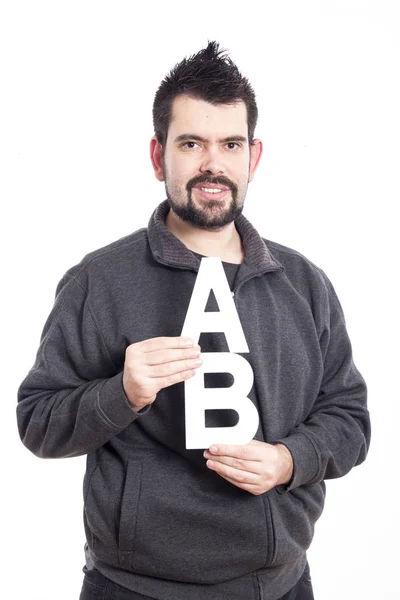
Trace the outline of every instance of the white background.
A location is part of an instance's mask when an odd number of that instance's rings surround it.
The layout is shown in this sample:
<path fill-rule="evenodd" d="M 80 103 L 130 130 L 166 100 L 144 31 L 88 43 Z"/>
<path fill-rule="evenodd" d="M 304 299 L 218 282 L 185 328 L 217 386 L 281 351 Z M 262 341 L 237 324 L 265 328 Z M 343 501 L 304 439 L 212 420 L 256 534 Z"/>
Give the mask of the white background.
<path fill-rule="evenodd" d="M 367 380 L 374 437 L 367 461 L 341 480 L 328 482 L 327 504 L 309 553 L 316 600 L 393 600 L 400 597 L 399 571 L 398 466 L 399 376 L 398 225 L 394 206 L 399 204 L 400 115 L 400 23 L 397 2 L 352 0 L 249 2 L 203 0 L 199 2 L 69 1 L 9 1 L 2 2 L 0 11 L 1 98 L 1 185 L 2 335 L 1 536 L 2 590 L 7 589 L 6 600 L 73 600 L 79 597 L 83 567 L 82 484 L 85 459 L 40 460 L 27 451 L 19 440 L 15 418 L 16 390 L 33 363 L 40 334 L 53 302 L 55 289 L 64 272 L 89 252 L 146 225 L 151 212 L 164 197 L 164 186 L 153 177 L 148 150 L 152 130 L 151 105 L 159 82 L 176 62 L 205 46 L 209 38 L 219 40 L 256 89 L 260 115 L 256 135 L 264 140 L 264 156 L 246 201 L 245 215 L 254 222 L 263 236 L 299 250 L 324 269 L 334 285 L 344 308 L 356 364 Z"/>

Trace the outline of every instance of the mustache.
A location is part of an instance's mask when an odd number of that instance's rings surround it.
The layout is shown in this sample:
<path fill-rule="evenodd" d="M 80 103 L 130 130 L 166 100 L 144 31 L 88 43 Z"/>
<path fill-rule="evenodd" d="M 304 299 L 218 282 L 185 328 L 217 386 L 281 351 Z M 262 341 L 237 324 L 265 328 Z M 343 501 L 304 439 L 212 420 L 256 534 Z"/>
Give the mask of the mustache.
<path fill-rule="evenodd" d="M 227 178 L 223 176 L 212 177 L 208 173 L 200 176 L 193 178 L 189 180 L 186 186 L 188 193 L 198 184 L 203 183 L 207 183 L 217 185 L 223 185 L 231 189 L 232 191 L 237 193 L 238 188 L 237 188 L 236 184 L 231 181 Z"/>

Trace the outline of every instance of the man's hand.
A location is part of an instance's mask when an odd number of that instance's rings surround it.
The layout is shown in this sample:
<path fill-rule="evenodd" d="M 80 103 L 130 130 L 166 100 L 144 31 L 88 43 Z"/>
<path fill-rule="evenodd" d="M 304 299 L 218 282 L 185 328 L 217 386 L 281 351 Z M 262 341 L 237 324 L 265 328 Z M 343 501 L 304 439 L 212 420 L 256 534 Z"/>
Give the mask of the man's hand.
<path fill-rule="evenodd" d="M 125 361 L 122 381 L 125 393 L 132 407 L 137 411 L 154 402 L 158 392 L 164 388 L 186 380 L 193 376 L 196 370 L 202 363 L 200 356 L 200 346 L 194 344 L 192 339 L 181 337 L 158 337 L 139 342 L 128 346 L 125 353 Z"/>
<path fill-rule="evenodd" d="M 204 451 L 204 456 L 207 460 L 207 467 L 215 471 L 222 477 L 234 485 L 243 489 L 255 495 L 259 495 L 278 485 L 288 483 L 293 475 L 293 460 L 290 451 L 282 444 L 273 445 L 263 442 L 252 440 L 248 445 L 215 445 Z"/>

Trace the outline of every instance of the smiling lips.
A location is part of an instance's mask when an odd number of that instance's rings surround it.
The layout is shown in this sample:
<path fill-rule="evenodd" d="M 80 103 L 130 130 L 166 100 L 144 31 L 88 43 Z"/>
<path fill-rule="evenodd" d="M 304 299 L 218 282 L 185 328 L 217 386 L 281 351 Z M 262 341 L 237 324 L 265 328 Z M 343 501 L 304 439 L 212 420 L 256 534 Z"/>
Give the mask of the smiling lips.
<path fill-rule="evenodd" d="M 214 184 L 202 183 L 195 186 L 195 187 L 200 193 L 203 198 L 209 200 L 217 200 L 222 199 L 226 192 L 229 191 L 229 188 L 225 186 L 218 184 Z"/>

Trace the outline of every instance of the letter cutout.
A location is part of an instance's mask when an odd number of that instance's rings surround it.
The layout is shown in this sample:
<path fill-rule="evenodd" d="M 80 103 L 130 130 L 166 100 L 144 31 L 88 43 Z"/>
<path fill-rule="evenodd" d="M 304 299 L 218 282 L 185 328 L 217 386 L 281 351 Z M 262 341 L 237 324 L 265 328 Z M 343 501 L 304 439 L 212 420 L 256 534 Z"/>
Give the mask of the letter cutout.
<path fill-rule="evenodd" d="M 218 257 L 202 258 L 181 335 L 192 337 L 197 344 L 201 332 L 224 332 L 230 352 L 243 353 L 249 352 L 247 344 L 221 261 Z M 205 312 L 206 305 L 212 289 L 219 307 L 219 312 Z"/>
<path fill-rule="evenodd" d="M 186 449 L 201 449 L 209 447 L 212 443 L 231 444 L 247 444 L 254 436 L 258 428 L 259 418 L 256 407 L 247 396 L 252 387 L 254 378 L 251 366 L 246 359 L 232 352 L 250 352 L 242 328 L 220 258 L 211 257 L 202 259 L 185 320 L 181 335 L 192 337 L 196 343 L 202 332 L 224 332 L 230 352 L 201 353 L 203 364 L 196 372 L 195 376 L 185 382 L 185 411 Z M 238 413 L 239 420 L 236 426 L 205 428 L 205 410 L 232 409 Z M 225 373 L 232 373 L 234 380 L 233 385 L 227 388 L 204 388 L 204 373 Z M 220 312 L 204 312 L 211 289 L 213 290 Z"/>

